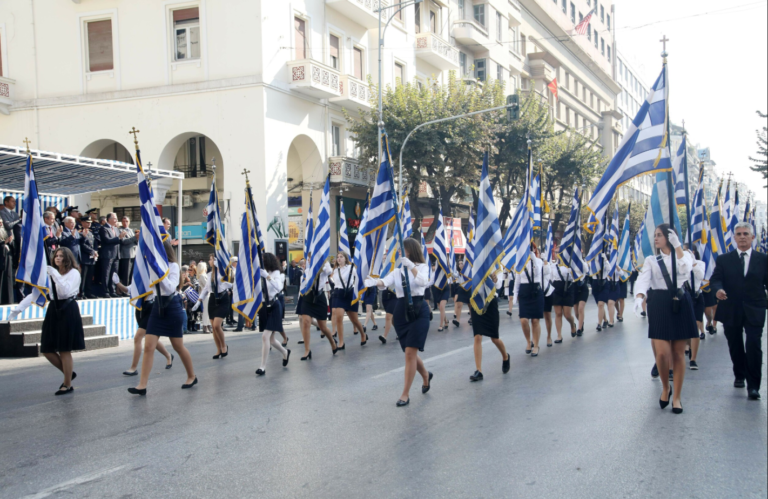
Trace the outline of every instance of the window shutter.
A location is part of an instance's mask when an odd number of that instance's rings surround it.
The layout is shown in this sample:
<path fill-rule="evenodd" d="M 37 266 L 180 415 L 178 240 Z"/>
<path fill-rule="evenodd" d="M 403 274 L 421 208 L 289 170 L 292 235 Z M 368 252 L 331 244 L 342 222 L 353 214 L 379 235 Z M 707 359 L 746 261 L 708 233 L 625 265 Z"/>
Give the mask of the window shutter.
<path fill-rule="evenodd" d="M 294 18 L 295 30 L 295 55 L 297 60 L 306 59 L 306 49 L 305 26 L 305 21 L 299 18 Z"/>
<path fill-rule="evenodd" d="M 112 29 L 112 20 L 101 20 L 87 23 L 88 39 L 89 71 L 92 72 L 110 70 L 114 69 L 113 60 Z"/>
<path fill-rule="evenodd" d="M 362 81 L 363 78 L 363 51 L 358 48 L 354 48 L 354 76 Z"/>
<path fill-rule="evenodd" d="M 339 57 L 339 38 L 333 35 L 330 35 L 330 56 L 338 59 Z"/>
<path fill-rule="evenodd" d="M 196 8 L 181 9 L 173 11 L 173 19 L 174 23 L 195 19 L 199 19 L 199 8 L 195 7 Z"/>

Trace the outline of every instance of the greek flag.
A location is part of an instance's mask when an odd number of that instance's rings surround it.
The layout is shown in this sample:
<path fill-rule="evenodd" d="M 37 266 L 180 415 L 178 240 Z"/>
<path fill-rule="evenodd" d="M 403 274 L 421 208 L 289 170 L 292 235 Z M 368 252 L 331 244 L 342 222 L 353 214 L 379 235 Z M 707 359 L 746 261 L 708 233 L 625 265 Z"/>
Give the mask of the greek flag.
<path fill-rule="evenodd" d="M 45 306 L 47 302 L 47 293 L 50 287 L 47 271 L 46 249 L 44 244 L 45 234 L 43 228 L 43 216 L 31 157 L 28 153 L 26 162 L 25 177 L 25 187 L 23 205 L 21 245 L 19 263 L 15 281 L 33 286 L 33 302 L 41 307 Z"/>
<path fill-rule="evenodd" d="M 369 276 L 370 265 L 373 254 L 374 242 L 371 236 L 364 236 L 364 231 L 367 223 L 369 198 L 367 197 L 364 204 L 364 208 L 358 233 L 355 239 L 355 248 L 354 261 L 356 276 L 356 283 L 355 296 L 353 304 L 358 302 L 367 289 L 364 282 Z"/>
<path fill-rule="evenodd" d="M 424 237 L 423 231 L 421 230 L 420 229 L 421 243 L 424 259 L 428 266 L 429 272 L 429 277 L 431 281 L 432 273 L 432 267 L 430 263 L 430 260 L 427 246 Z"/>
<path fill-rule="evenodd" d="M 221 281 L 230 281 L 229 277 L 230 255 L 221 231 L 222 224 L 220 214 L 216 184 L 216 176 L 214 170 L 210 191 L 208 204 L 206 208 L 207 212 L 207 223 L 206 242 L 214 247 L 217 272 L 213 279 L 217 279 Z"/>
<path fill-rule="evenodd" d="M 437 262 L 436 274 L 434 286 L 442 291 L 448 283 L 448 276 L 452 273 L 449 266 L 448 255 L 446 251 L 445 230 L 442 213 L 442 208 L 440 208 L 435 234 L 433 240 L 433 255 Z"/>
<path fill-rule="evenodd" d="M 144 172 L 139 152 L 138 147 L 136 151 L 137 179 L 140 200 L 141 226 L 133 272 L 133 281 L 130 287 L 131 297 L 130 302 L 135 308 L 142 309 L 144 298 L 153 292 L 153 287 L 167 277 L 169 270 L 169 265 L 163 241 L 166 236 L 164 229 L 155 202 L 152 190 Z"/>
<path fill-rule="evenodd" d="M 757 236 L 756 219 L 756 208 L 753 208 L 750 217 L 750 221 L 752 228 L 752 234 L 755 236 L 752 241 L 752 248 L 753 250 L 757 249 L 758 240 L 757 239 L 756 234 Z"/>
<path fill-rule="evenodd" d="M 639 175 L 671 170 L 672 166 L 667 144 L 668 92 L 667 66 L 665 64 L 651 91 L 624 135 L 617 152 L 599 182 L 587 206 L 593 215 L 591 222 L 602 219 L 617 189 Z M 592 232 L 593 228 L 588 226 L 588 231 Z"/>
<path fill-rule="evenodd" d="M 652 189 L 651 201 L 644 219 L 644 228 L 641 244 L 642 245 L 643 259 L 654 256 L 655 254 L 654 236 L 656 227 L 664 223 L 670 223 L 669 218 L 669 201 L 667 181 L 668 172 L 663 172 L 656 175 L 656 181 Z M 674 222 L 674 226 L 678 234 L 681 235 L 682 231 L 676 207 L 673 210 Z"/>
<path fill-rule="evenodd" d="M 715 243 L 714 239 L 710 237 L 708 241 L 703 243 L 703 251 L 701 254 L 702 260 L 705 264 L 705 274 L 700 289 L 703 290 L 707 290 L 709 286 L 709 282 L 716 266 L 717 253 L 715 247 Z M 705 231 L 709 230 L 709 224 L 706 217 L 703 222 L 704 229 Z"/>
<path fill-rule="evenodd" d="M 516 237 L 520 229 L 521 224 L 525 221 L 525 217 L 528 213 L 526 200 L 522 198 L 513 214 L 511 222 L 505 234 L 503 245 L 504 251 L 501 264 L 509 271 L 513 271 L 515 267 L 515 262 L 517 254 Z"/>
<path fill-rule="evenodd" d="M 616 202 L 609 235 L 606 241 L 608 245 L 608 256 L 606 277 L 612 279 L 616 271 L 618 260 L 618 248 L 619 230 L 618 226 L 619 222 L 618 206 L 618 202 Z"/>
<path fill-rule="evenodd" d="M 385 255 L 387 256 L 380 274 L 380 279 L 386 276 L 395 268 L 400 266 L 400 261 L 398 257 L 399 251 L 396 238 L 394 232 L 388 241 L 387 239 Z M 412 236 L 412 227 L 410 206 L 407 195 L 407 190 L 404 189 L 399 209 L 402 230 L 404 239 Z"/>
<path fill-rule="evenodd" d="M 539 174 L 534 177 L 531 191 L 532 195 L 533 215 L 533 230 L 542 229 L 542 202 L 541 175 Z"/>
<path fill-rule="evenodd" d="M 480 185 L 475 230 L 473 235 L 474 265 L 472 272 L 472 292 L 470 302 L 475 311 L 479 314 L 483 314 L 487 306 L 495 297 L 496 287 L 492 280 L 491 275 L 499 270 L 499 265 L 502 254 L 502 238 L 500 225 L 493 197 L 493 192 L 488 175 L 488 153 L 486 152 L 483 158 L 483 164 Z"/>
<path fill-rule="evenodd" d="M 549 262 L 554 261 L 554 246 L 552 222 L 548 227 L 545 246 L 543 256 L 544 261 Z"/>
<path fill-rule="evenodd" d="M 731 230 L 731 222 L 733 210 L 732 211 L 731 188 L 729 179 L 726 189 L 724 208 L 724 218 L 725 224 L 723 229 L 725 246 L 729 251 L 735 249 L 735 246 L 733 238 L 733 233 Z"/>
<path fill-rule="evenodd" d="M 454 233 L 453 218 L 451 218 L 451 222 L 449 234 L 450 247 L 449 256 L 448 260 L 451 271 L 452 276 L 458 275 L 458 266 L 456 258 L 454 243 Z"/>
<path fill-rule="evenodd" d="M 531 181 L 532 169 L 532 152 L 529 142 L 528 153 L 528 168 L 526 178 L 526 206 L 522 216 L 513 246 L 516 252 L 514 259 L 515 272 L 519 274 L 523 272 L 531 256 L 531 242 L 533 235 L 533 206 L 534 194 Z"/>
<path fill-rule="evenodd" d="M 702 168 L 699 175 L 698 185 L 693 198 L 692 208 L 693 212 L 692 227 L 692 231 L 691 235 L 693 244 L 699 249 L 699 254 L 703 256 L 703 247 L 707 242 L 707 233 L 704 227 L 706 220 L 706 211 L 704 191 L 704 169 Z"/>
<path fill-rule="evenodd" d="M 630 204 L 625 217 L 620 239 L 618 250 L 618 257 L 617 266 L 622 272 L 622 281 L 626 281 L 632 271 L 631 252 L 632 239 L 630 232 L 630 224 L 631 202 Z"/>
<path fill-rule="evenodd" d="M 305 226 L 304 253 L 303 257 L 305 261 L 305 269 L 308 264 L 310 255 L 310 251 L 313 237 L 314 227 L 312 205 L 312 197 L 310 193 L 310 200 L 307 218 Z"/>
<path fill-rule="evenodd" d="M 316 282 L 319 275 L 329 255 L 330 245 L 330 176 L 327 176 L 321 199 L 319 212 L 315 225 L 312 243 L 310 250 L 310 258 L 307 264 L 307 268 L 306 279 L 302 286 L 301 293 L 302 296 L 309 292 Z"/>
<path fill-rule="evenodd" d="M 743 221 L 748 222 L 749 222 L 750 216 L 750 200 L 748 197 L 747 202 L 745 208 L 743 219 Z"/>
<path fill-rule="evenodd" d="M 403 239 L 406 239 L 412 237 L 413 230 L 412 227 L 412 218 L 410 206 L 407 189 L 404 190 L 401 200 L 401 206 L 400 210 L 401 216 L 401 226 L 403 234 Z"/>
<path fill-rule="evenodd" d="M 762 232 L 762 234 L 760 246 L 760 251 L 764 253 L 768 253 L 768 233 L 766 233 L 766 231 L 765 227 L 763 227 Z"/>
<path fill-rule="evenodd" d="M 680 145 L 673 160 L 674 184 L 676 204 L 679 206 L 686 206 L 685 176 L 686 164 L 687 159 L 686 136 L 687 135 L 683 134 L 681 145 Z"/>
<path fill-rule="evenodd" d="M 351 252 L 347 230 L 346 217 L 343 202 L 344 201 L 340 201 L 340 206 L 339 213 L 340 211 L 339 239 L 338 248 L 339 252 L 343 252 L 350 256 Z"/>
<path fill-rule="evenodd" d="M 645 259 L 642 247 L 642 243 L 644 235 L 645 227 L 645 222 L 643 221 L 635 237 L 632 248 L 632 253 L 633 265 L 635 269 L 639 271 L 642 267 Z"/>
<path fill-rule="evenodd" d="M 603 260 L 602 256 L 604 251 L 605 237 L 605 221 L 606 213 L 597 225 L 586 259 L 589 266 L 589 272 L 590 276 L 594 276 L 601 272 L 603 268 Z"/>
<path fill-rule="evenodd" d="M 721 191 L 718 188 L 718 193 L 712 206 L 712 210 L 709 217 L 710 234 L 712 241 L 712 250 L 715 258 L 728 252 L 725 242 L 725 226 L 726 226 L 724 217 L 721 215 L 722 209 L 720 198 Z"/>
<path fill-rule="evenodd" d="M 250 321 L 254 321 L 264 299 L 261 284 L 260 240 L 256 230 L 258 224 L 256 212 L 249 183 L 245 190 L 245 210 L 241 222 L 241 240 L 239 249 L 238 264 L 235 270 L 235 280 L 233 288 L 233 299 L 232 308 Z"/>
<path fill-rule="evenodd" d="M 570 215 L 565 231 L 560 243 L 559 250 L 559 259 L 563 265 L 568 267 L 572 270 L 575 280 L 583 278 L 585 266 L 583 260 L 580 231 L 581 226 L 580 221 L 580 195 L 578 186 L 575 186 Z"/>
<path fill-rule="evenodd" d="M 728 221 L 728 231 L 733 237 L 735 234 L 735 227 L 739 220 L 738 218 L 739 210 L 739 197 L 738 186 L 735 190 L 735 192 L 730 215 L 730 219 Z M 735 247 L 735 240 L 734 242 L 734 249 Z"/>
<path fill-rule="evenodd" d="M 465 291 L 469 291 L 472 280 L 472 271 L 474 259 L 474 247 L 472 241 L 474 237 L 475 227 L 475 221 L 472 215 L 472 207 L 470 206 L 468 225 L 468 236 L 466 240 L 464 259 L 465 263 L 461 273 L 464 281 L 461 285 Z"/>

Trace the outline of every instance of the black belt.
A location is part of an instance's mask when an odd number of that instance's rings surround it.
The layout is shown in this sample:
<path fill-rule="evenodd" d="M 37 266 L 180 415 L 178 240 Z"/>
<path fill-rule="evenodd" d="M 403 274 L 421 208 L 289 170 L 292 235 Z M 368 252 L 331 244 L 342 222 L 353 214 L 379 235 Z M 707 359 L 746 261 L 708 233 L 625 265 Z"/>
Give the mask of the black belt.
<path fill-rule="evenodd" d="M 54 300 L 56 308 L 61 309 L 67 306 L 71 303 L 75 301 L 75 297 L 71 297 L 66 299 L 60 300 Z"/>

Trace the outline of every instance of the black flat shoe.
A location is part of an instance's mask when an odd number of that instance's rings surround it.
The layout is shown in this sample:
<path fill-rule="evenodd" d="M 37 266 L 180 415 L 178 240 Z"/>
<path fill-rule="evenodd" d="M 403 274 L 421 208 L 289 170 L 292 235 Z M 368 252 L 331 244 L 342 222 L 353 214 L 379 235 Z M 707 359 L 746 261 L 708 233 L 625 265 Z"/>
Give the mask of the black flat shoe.
<path fill-rule="evenodd" d="M 410 401 L 410 399 L 405 400 L 407 401 L 398 400 L 396 404 L 397 407 L 403 407 L 408 405 Z"/>
<path fill-rule="evenodd" d="M 386 344 L 387 343 L 387 339 L 384 336 L 380 335 L 378 337 L 382 344 Z"/>
<path fill-rule="evenodd" d="M 289 349 L 287 349 L 287 355 L 285 359 L 283 359 L 283 367 L 287 366 L 288 365 L 291 352 L 291 350 Z"/>
<path fill-rule="evenodd" d="M 554 343 L 558 344 L 563 343 L 563 339 L 558 339 L 554 340 Z"/>
<path fill-rule="evenodd" d="M 743 388 L 747 385 L 745 385 L 745 380 L 737 379 L 736 379 L 733 384 L 734 387 L 737 388 Z"/>
<path fill-rule="evenodd" d="M 672 413 L 675 414 L 679 414 L 683 413 L 683 410 L 682 403 L 680 408 L 677 408 L 673 407 L 672 409 Z"/>
<path fill-rule="evenodd" d="M 539 347 L 535 347 L 537 350 L 537 352 L 533 353 L 535 352 L 531 351 L 531 357 L 537 357 L 539 353 Z"/>
<path fill-rule="evenodd" d="M 312 352 L 311 351 L 305 356 L 300 358 L 301 361 L 311 360 L 312 356 Z M 334 355 L 336 352 L 336 350 L 334 350 Z"/>
<path fill-rule="evenodd" d="M 508 352 L 507 354 L 507 359 L 503 361 L 502 368 L 502 372 L 505 374 L 509 372 L 510 368 L 510 356 Z"/>
<path fill-rule="evenodd" d="M 531 354 L 532 349 L 527 349 L 526 348 L 525 353 L 529 355 L 530 354 Z"/>
<path fill-rule="evenodd" d="M 700 333 L 700 337 L 699 335 L 700 340 L 704 340 L 706 339 L 706 335 L 704 333 Z"/>
<path fill-rule="evenodd" d="M 363 346 L 367 343 L 368 339 L 368 337 L 369 336 L 365 335 L 365 341 L 361 341 L 361 344 L 359 345 Z"/>
<path fill-rule="evenodd" d="M 660 398 L 659 400 L 659 404 L 661 408 L 661 409 L 665 409 L 669 404 L 672 399 L 673 390 L 673 386 L 670 386 L 668 395 L 668 399 L 665 401 Z"/>
<path fill-rule="evenodd" d="M 128 392 L 135 395 L 145 396 L 147 391 L 145 387 L 145 389 L 138 389 L 134 387 L 131 387 L 127 389 Z"/>
<path fill-rule="evenodd" d="M 221 358 L 222 354 L 220 353 L 218 354 L 217 354 L 213 356 L 212 355 L 212 359 L 216 360 Z"/>
<path fill-rule="evenodd" d="M 134 371 L 124 371 L 122 374 L 126 376 L 135 376 L 139 374 L 138 371 L 138 370 Z M 74 377 L 73 378 L 74 380 Z"/>
<path fill-rule="evenodd" d="M 259 368 L 255 372 L 255 374 L 260 376 L 265 375 L 265 371 Z"/>
<path fill-rule="evenodd" d="M 603 331 L 602 330 L 602 328 L 600 324 L 598 324 L 596 330 L 599 332 Z"/>
<path fill-rule="evenodd" d="M 748 398 L 751 400 L 760 400 L 761 397 L 759 391 L 756 389 L 752 389 L 748 390 Z"/>
<path fill-rule="evenodd" d="M 507 311 L 506 314 L 511 317 L 512 316 L 512 312 Z"/>
<path fill-rule="evenodd" d="M 648 314 L 644 311 L 640 313 L 641 317 L 646 317 L 647 315 Z"/>
<path fill-rule="evenodd" d="M 573 338 L 575 338 L 577 334 L 575 331 L 573 332 L 571 332 L 572 339 Z"/>
<path fill-rule="evenodd" d="M 444 328 L 443 327 L 439 327 L 437 331 L 439 332 L 443 332 L 444 330 Z"/>
<path fill-rule="evenodd" d="M 583 334 L 583 328 L 578 330 L 577 329 L 576 336 L 581 337 Z"/>
<path fill-rule="evenodd" d="M 184 384 L 180 387 L 183 389 L 187 389 L 191 388 L 197 384 L 198 382 L 198 380 L 196 376 L 192 383 L 186 384 Z"/>
<path fill-rule="evenodd" d="M 482 372 L 476 370 L 473 375 L 472 374 L 469 378 L 471 382 L 483 381 L 483 376 Z"/>
<path fill-rule="evenodd" d="M 621 316 L 617 317 L 618 322 L 623 322 L 623 318 L 624 317 Z"/>
<path fill-rule="evenodd" d="M 223 358 L 227 356 L 228 354 L 228 345 L 224 345 L 227 347 L 227 351 L 222 353 L 221 354 L 221 358 Z"/>
<path fill-rule="evenodd" d="M 547 343 L 546 347 L 547 345 L 547 347 L 551 347 L 554 345 L 551 343 Z"/>
<path fill-rule="evenodd" d="M 55 395 L 62 395 L 70 393 L 75 389 L 71 386 L 67 389 L 62 383 L 62 385 L 56 393 L 55 391 Z"/>
<path fill-rule="evenodd" d="M 171 363 L 166 365 L 165 368 L 167 370 L 172 368 L 173 362 L 175 358 L 175 357 L 172 353 L 171 355 Z"/>
<path fill-rule="evenodd" d="M 378 330 L 378 327 L 375 323 L 372 327 L 373 332 L 374 331 Z"/>
<path fill-rule="evenodd" d="M 453 325 L 457 327 L 461 326 L 460 325 L 459 321 L 454 319 L 452 322 Z"/>
<path fill-rule="evenodd" d="M 430 390 L 431 386 L 431 380 L 433 377 L 433 373 L 429 372 L 428 375 L 428 383 L 426 386 L 422 386 L 422 393 L 425 394 Z"/>
<path fill-rule="evenodd" d="M 609 322 L 608 327 L 612 328 L 614 327 L 614 323 L 610 323 Z"/>
<path fill-rule="evenodd" d="M 287 336 L 285 342 L 281 344 L 284 348 L 287 346 L 289 339 Z"/>
<path fill-rule="evenodd" d="M 608 321 L 606 320 L 604 320 L 602 326 L 604 328 L 606 328 L 608 325 Z"/>

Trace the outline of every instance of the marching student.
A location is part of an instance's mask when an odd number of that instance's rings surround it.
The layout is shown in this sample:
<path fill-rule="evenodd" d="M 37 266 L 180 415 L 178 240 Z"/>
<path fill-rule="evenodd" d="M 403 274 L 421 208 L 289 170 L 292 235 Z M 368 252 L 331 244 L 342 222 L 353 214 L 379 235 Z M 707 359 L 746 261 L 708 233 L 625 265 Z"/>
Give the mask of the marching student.
<path fill-rule="evenodd" d="M 355 291 L 357 277 L 354 266 L 350 264 L 348 255 L 341 250 L 336 257 L 336 267 L 332 273 L 332 280 L 334 289 L 332 297 L 332 318 L 338 333 L 339 343 L 336 347 L 340 350 L 344 350 L 346 345 L 344 339 L 344 326 L 343 321 L 345 312 L 352 323 L 354 330 L 361 333 L 361 346 L 366 345 L 368 338 L 363 326 L 358 319 L 358 304 L 351 304 L 355 297 Z"/>
<path fill-rule="evenodd" d="M 375 313 L 374 309 L 378 298 L 378 291 L 376 287 L 366 289 L 363 298 L 364 308 L 365 306 L 366 319 L 362 329 L 367 333 L 367 325 L 369 321 L 373 322 L 372 332 L 378 329 L 375 318 Z"/>
<path fill-rule="evenodd" d="M 482 381 L 484 377 L 482 370 L 482 344 L 483 336 L 489 337 L 494 345 L 497 347 L 502 357 L 502 371 L 505 375 L 510 369 L 510 357 L 503 342 L 499 337 L 499 317 L 498 300 L 495 296 L 488 304 L 483 314 L 478 314 L 470 304 L 469 306 L 472 319 L 472 326 L 474 338 L 474 355 L 476 367 L 475 373 L 470 376 L 470 382 Z M 499 278 L 498 273 L 492 273 L 491 278 L 496 286 L 497 292 L 504 288 L 504 280 Z"/>
<path fill-rule="evenodd" d="M 337 352 L 337 346 L 332 334 L 326 324 L 328 316 L 328 302 L 325 290 L 328 279 L 332 272 L 331 264 L 326 260 L 318 275 L 316 280 L 308 292 L 299 298 L 297 305 L 297 313 L 300 317 L 301 325 L 301 331 L 304 343 L 305 351 L 305 355 L 299 359 L 303 361 L 311 360 L 312 356 L 310 345 L 310 328 L 313 319 L 316 320 L 317 326 L 329 342 L 332 348 L 332 352 L 335 356 Z M 309 273 L 305 273 L 303 277 L 301 288 L 303 288 L 306 281 L 311 277 Z"/>
<path fill-rule="evenodd" d="M 215 254 L 209 255 L 209 266 L 211 270 L 207 275 L 207 281 L 205 286 L 199 296 L 198 304 L 193 307 L 193 311 L 197 310 L 200 304 L 205 303 L 208 316 L 211 322 L 213 336 L 217 350 L 217 353 L 211 358 L 216 359 L 222 359 L 228 356 L 228 347 L 226 343 L 222 323 L 227 317 L 231 309 L 232 299 L 231 288 L 232 290 L 232 283 L 221 279 L 217 272 L 217 264 Z M 216 293 L 212 292 L 215 282 L 216 284 Z M 207 304 L 204 300 L 209 297 Z"/>
<path fill-rule="evenodd" d="M 553 306 L 554 294 L 554 288 L 550 281 L 551 270 L 553 266 L 551 262 L 542 259 L 544 263 L 545 273 L 545 278 L 543 282 L 544 302 L 543 314 L 547 333 L 547 347 L 552 347 L 553 345 L 551 336 L 552 326 L 552 321 L 551 314 Z"/>
<path fill-rule="evenodd" d="M 515 277 L 514 272 L 505 271 L 504 276 L 506 283 L 506 286 L 508 291 L 507 296 L 508 300 L 508 306 L 507 315 L 511 317 L 514 314 L 512 313 L 514 301 Z"/>
<path fill-rule="evenodd" d="M 182 326 L 185 319 L 181 296 L 178 292 L 180 281 L 180 268 L 176 260 L 176 253 L 171 244 L 169 237 L 162 243 L 166 252 L 169 265 L 168 276 L 155 286 L 152 291 L 155 296 L 155 302 L 146 329 L 145 345 L 139 384 L 135 387 L 128 388 L 129 393 L 139 395 L 146 395 L 148 380 L 154 360 L 154 352 L 161 336 L 168 336 L 174 349 L 178 353 L 186 371 L 187 377 L 186 382 L 180 388 L 189 389 L 196 385 L 198 381 L 194 371 L 191 355 L 184 345 L 183 340 Z M 161 293 L 158 297 L 158 287 Z"/>
<path fill-rule="evenodd" d="M 385 311 L 385 321 L 384 334 L 379 336 L 379 340 L 384 344 L 386 344 L 389 332 L 392 326 L 393 316 L 397 302 L 397 298 L 393 286 L 391 286 L 382 290 L 381 294 L 382 298 L 382 306 Z"/>
<path fill-rule="evenodd" d="M 432 373 L 428 372 L 418 354 L 419 350 L 423 352 L 429 328 L 429 309 L 423 298 L 424 292 L 429 284 L 429 270 L 425 261 L 420 243 L 412 238 L 408 238 L 403 243 L 405 251 L 405 257 L 401 259 L 401 267 L 396 268 L 385 277 L 378 280 L 366 279 L 366 286 L 377 286 L 381 289 L 394 285 L 397 298 L 393 322 L 401 347 L 405 354 L 405 364 L 404 387 L 402 394 L 396 404 L 397 408 L 406 406 L 410 403 L 409 392 L 417 370 L 423 379 L 422 393 L 427 393 L 431 386 Z M 410 272 L 409 281 L 415 316 L 409 321 L 407 315 L 408 305 L 404 290 L 405 272 Z"/>
<path fill-rule="evenodd" d="M 559 344 L 563 342 L 562 331 L 563 316 L 568 321 L 572 337 L 576 337 L 576 327 L 572 315 L 572 310 L 574 303 L 575 284 L 572 280 L 572 274 L 569 268 L 555 261 L 551 264 L 550 273 L 550 281 L 554 289 L 552 297 L 554 312 L 555 310 L 555 325 L 557 333 L 557 339 L 553 342 Z"/>
<path fill-rule="evenodd" d="M 73 360 L 71 351 L 85 350 L 83 325 L 78 304 L 75 299 L 79 292 L 81 276 L 73 254 L 67 247 L 59 247 L 54 250 L 52 257 L 53 265 L 46 266 L 46 270 L 56 291 L 56 295 L 50 290 L 49 295 L 51 302 L 47 308 L 43 323 L 40 344 L 40 351 L 52 365 L 63 373 L 63 381 L 55 395 L 63 395 L 73 392 L 72 380 L 77 376 L 73 369 Z M 10 313 L 8 320 L 15 320 L 32 302 L 36 295 L 29 293 Z M 55 295 L 58 299 L 54 300 Z"/>
<path fill-rule="evenodd" d="M 687 250 L 693 261 L 692 267 L 693 281 L 693 287 L 687 289 L 691 296 L 694 308 L 694 314 L 698 330 L 700 335 L 695 338 L 688 340 L 688 347 L 687 352 L 689 356 L 689 368 L 692 370 L 698 370 L 697 355 L 699 349 L 701 338 L 704 334 L 703 330 L 704 300 L 703 294 L 700 289 L 702 281 L 705 275 L 705 263 L 701 261 L 696 250 L 693 251 Z"/>
<path fill-rule="evenodd" d="M 283 332 L 282 315 L 282 304 L 278 298 L 279 294 L 282 293 L 285 281 L 285 275 L 281 272 L 279 260 L 273 253 L 264 253 L 262 258 L 263 262 L 262 285 L 263 301 L 258 316 L 258 327 L 262 335 L 261 367 L 254 374 L 265 375 L 267 357 L 271 348 L 275 348 L 283 357 L 282 367 L 288 366 L 291 350 L 285 348 L 275 336 L 276 332 Z"/>
<path fill-rule="evenodd" d="M 445 309 L 451 290 L 451 280 L 450 276 L 446 277 L 446 282 L 445 287 L 441 290 L 435 285 L 438 272 L 437 273 L 438 268 L 436 264 L 432 272 L 432 278 L 430 282 L 431 290 L 431 295 L 439 309 L 440 313 L 440 325 L 437 332 L 441 332 L 448 328 L 449 322 L 446 314 Z"/>
<path fill-rule="evenodd" d="M 628 281 L 621 278 L 623 277 L 629 278 L 629 275 L 617 267 L 616 272 L 618 278 L 617 285 L 617 297 L 615 305 L 616 307 L 616 320 L 619 322 L 623 322 L 624 311 L 625 307 L 625 300 L 628 295 Z"/>
<path fill-rule="evenodd" d="M 471 279 L 466 278 L 463 273 L 464 266 L 468 263 L 464 259 L 460 265 L 461 271 L 457 272 L 453 275 L 454 282 L 456 286 L 456 292 L 454 302 L 454 318 L 452 321 L 453 325 L 457 327 L 460 326 L 460 321 L 463 304 L 466 304 L 470 310 L 470 316 L 469 323 L 472 324 L 472 320 L 470 300 L 471 291 L 465 289 L 464 287 L 467 283 L 471 284 Z"/>
<path fill-rule="evenodd" d="M 711 335 L 717 334 L 717 320 L 716 315 L 718 304 L 718 300 L 715 293 L 710 286 L 708 291 L 703 292 L 705 307 L 705 315 L 707 320 L 706 331 Z"/>
<path fill-rule="evenodd" d="M 576 336 L 581 337 L 584 331 L 585 315 L 585 307 L 588 300 L 590 290 L 587 282 L 589 278 L 586 274 L 583 278 L 578 281 L 573 283 L 574 287 L 574 310 L 576 317 L 578 320 L 578 327 L 576 331 Z"/>
<path fill-rule="evenodd" d="M 539 253 L 534 242 L 531 242 L 532 253 L 522 272 L 515 277 L 514 299 L 519 305 L 519 315 L 521 324 L 526 341 L 525 353 L 535 357 L 539 355 L 540 324 L 544 311 L 544 295 L 542 286 L 545 275 L 545 267 L 543 261 L 538 257 Z"/>
<path fill-rule="evenodd" d="M 597 275 L 592 277 L 592 290 L 594 299 L 598 307 L 598 322 L 596 330 L 599 332 L 614 325 L 614 307 L 615 303 L 613 299 L 615 295 L 611 281 L 604 276 L 604 270 L 608 263 L 608 257 L 605 253 L 601 253 L 597 258 L 602 258 L 601 270 Z M 607 319 L 606 312 L 610 319 L 609 323 Z"/>
<path fill-rule="evenodd" d="M 135 310 L 135 319 L 138 325 L 134 338 L 134 350 L 130 369 L 121 373 L 126 376 L 135 376 L 139 374 L 138 369 L 138 365 L 143 349 L 143 341 L 146 335 L 147 324 L 154 304 L 154 293 L 144 297 L 142 308 Z M 156 350 L 166 358 L 166 369 L 171 369 L 173 364 L 174 356 L 168 352 L 162 343 L 158 341 Z M 119 292 L 130 296 L 130 289 L 122 284 L 118 273 L 113 273 L 112 278 L 115 285 Z"/>
<path fill-rule="evenodd" d="M 689 277 L 692 266 L 692 257 L 684 252 L 676 232 L 667 224 L 660 224 L 654 231 L 655 258 L 647 257 L 636 282 L 635 299 L 635 312 L 640 313 L 642 300 L 647 297 L 649 336 L 653 344 L 658 371 L 665 373 L 671 365 L 674 374 L 674 390 L 670 387 L 668 378 L 662 376 L 662 394 L 659 400 L 660 407 L 664 409 L 672 399 L 673 413 L 678 414 L 683 412 L 681 394 L 685 372 L 685 349 L 688 340 L 699 336 L 696 330 L 693 306 L 690 295 L 685 290 L 685 285 Z M 672 250 L 676 252 L 676 268 L 671 270 L 677 272 L 677 289 L 672 289 L 672 281 L 670 274 Z"/>

